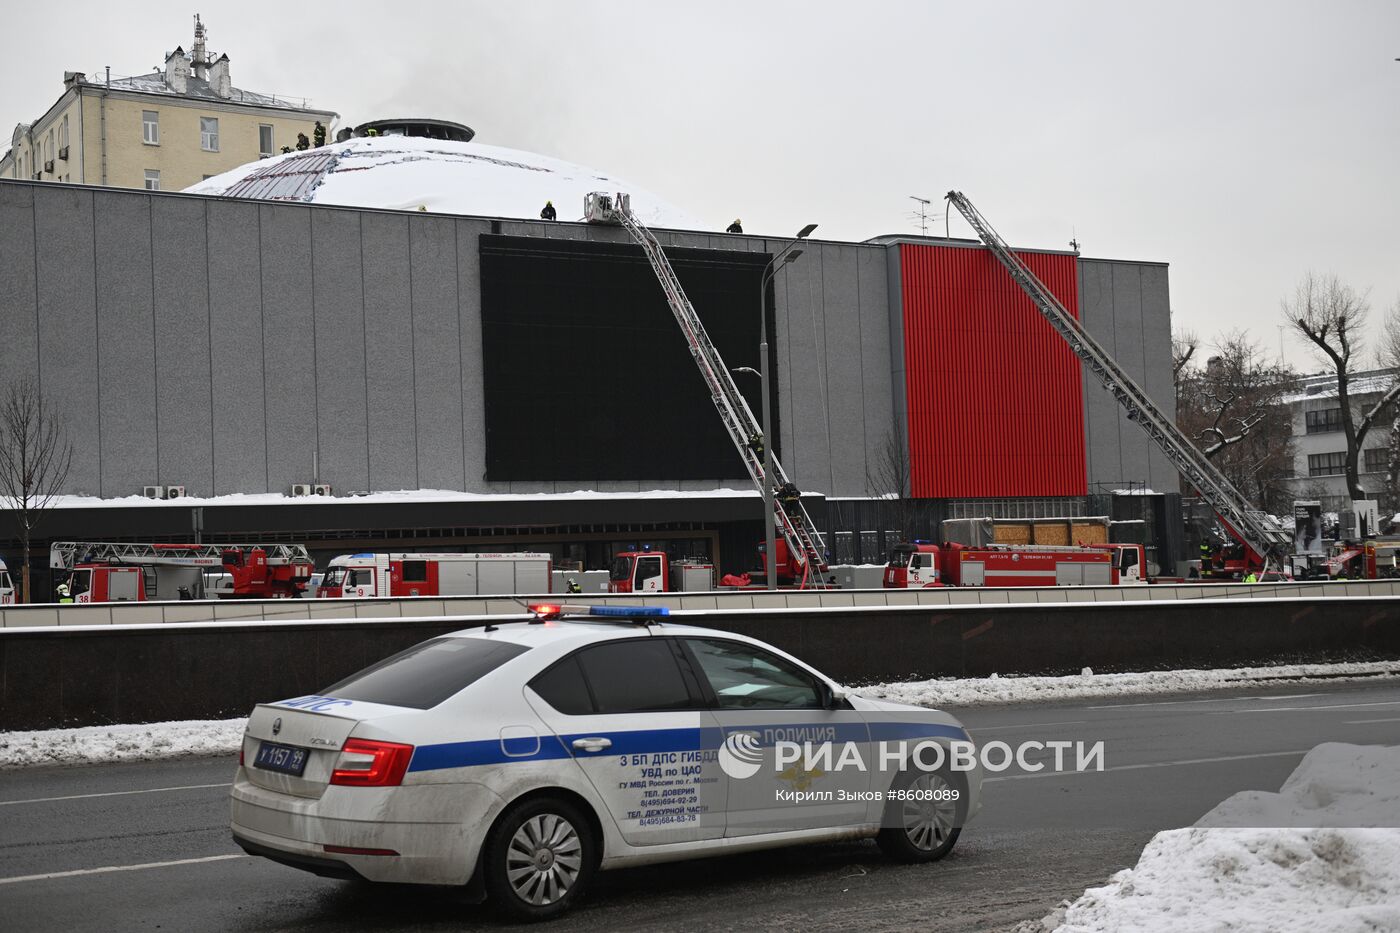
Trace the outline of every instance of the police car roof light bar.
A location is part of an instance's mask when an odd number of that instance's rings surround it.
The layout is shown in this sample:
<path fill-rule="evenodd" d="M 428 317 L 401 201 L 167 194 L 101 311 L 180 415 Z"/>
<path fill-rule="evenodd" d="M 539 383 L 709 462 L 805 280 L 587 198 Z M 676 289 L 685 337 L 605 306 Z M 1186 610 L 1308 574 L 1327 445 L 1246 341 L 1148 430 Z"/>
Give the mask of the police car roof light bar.
<path fill-rule="evenodd" d="M 606 621 L 616 620 L 636 624 L 650 624 L 653 619 L 670 615 L 668 607 L 646 606 L 632 606 L 545 604 L 536 604 L 528 607 L 530 612 L 536 616 L 536 621 L 555 620 L 569 618 L 575 618 L 581 621 L 601 620 Z"/>

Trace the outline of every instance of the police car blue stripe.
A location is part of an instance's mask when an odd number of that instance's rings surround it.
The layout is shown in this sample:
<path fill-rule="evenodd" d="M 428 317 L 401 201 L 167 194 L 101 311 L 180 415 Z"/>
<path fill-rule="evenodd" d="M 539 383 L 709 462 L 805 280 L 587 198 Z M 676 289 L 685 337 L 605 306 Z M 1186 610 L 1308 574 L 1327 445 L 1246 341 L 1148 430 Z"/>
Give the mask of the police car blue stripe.
<path fill-rule="evenodd" d="M 554 737 L 546 736 L 541 739 L 537 750 L 532 754 L 515 756 L 507 754 L 501 740 L 482 740 L 424 746 L 419 746 L 415 751 L 408 770 L 413 772 L 490 765 L 516 761 L 532 761 L 568 758 L 569 754 Z"/>
<path fill-rule="evenodd" d="M 524 743 L 515 738 L 508 740 L 482 740 L 424 746 L 417 748 L 408 770 L 412 772 L 488 765 L 516 762 L 571 758 L 570 746 L 575 739 L 600 737 L 609 739 L 612 744 L 605 752 L 587 753 L 587 757 L 697 750 L 704 748 L 717 748 L 721 740 L 720 730 L 712 728 L 671 729 L 578 733 L 559 737 L 543 736 L 538 749 L 532 754 L 508 755 L 505 748 L 519 749 Z"/>
<path fill-rule="evenodd" d="M 528 744 L 517 738 L 506 740 L 482 740 L 421 746 L 416 749 L 408 770 L 414 772 L 530 761 L 553 760 L 572 757 L 571 744 L 576 738 L 607 738 L 612 744 L 605 752 L 589 753 L 582 757 L 593 757 L 717 749 L 726 734 L 733 732 L 771 732 L 784 741 L 812 740 L 811 733 L 834 727 L 837 742 L 866 741 L 866 724 L 849 723 L 822 725 L 797 723 L 783 724 L 728 725 L 720 729 L 713 727 L 576 733 L 558 737 L 542 736 L 538 748 L 529 754 L 507 754 L 506 749 L 521 750 Z M 957 726 L 911 722 L 869 723 L 869 741 L 892 741 L 942 737 L 967 740 L 967 733 Z"/>

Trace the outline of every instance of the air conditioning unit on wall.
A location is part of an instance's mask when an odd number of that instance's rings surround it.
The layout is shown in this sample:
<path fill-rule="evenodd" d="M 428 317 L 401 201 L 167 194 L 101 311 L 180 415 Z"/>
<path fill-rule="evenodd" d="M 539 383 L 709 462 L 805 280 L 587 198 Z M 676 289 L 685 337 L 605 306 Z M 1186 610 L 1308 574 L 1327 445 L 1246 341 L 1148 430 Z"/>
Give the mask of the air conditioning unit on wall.
<path fill-rule="evenodd" d="M 329 497 L 333 495 L 331 484 L 315 484 L 313 488 L 313 495 Z"/>
<path fill-rule="evenodd" d="M 292 484 L 290 494 L 293 497 L 305 497 L 311 495 L 311 486 L 308 484 Z"/>
<path fill-rule="evenodd" d="M 165 487 L 158 485 L 148 485 L 143 487 L 143 496 L 150 499 L 165 499 Z"/>
<path fill-rule="evenodd" d="M 168 500 L 183 498 L 186 496 L 185 486 L 181 485 L 166 486 L 164 498 Z"/>

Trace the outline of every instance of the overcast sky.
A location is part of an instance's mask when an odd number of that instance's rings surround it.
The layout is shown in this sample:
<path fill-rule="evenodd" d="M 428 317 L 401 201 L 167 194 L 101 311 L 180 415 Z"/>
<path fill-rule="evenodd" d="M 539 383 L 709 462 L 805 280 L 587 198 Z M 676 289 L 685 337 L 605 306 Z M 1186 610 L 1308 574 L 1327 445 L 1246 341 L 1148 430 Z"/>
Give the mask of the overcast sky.
<path fill-rule="evenodd" d="M 1115 2 L 703 2 L 407 2 L 132 4 L 75 0 L 58 13 L 40 4 L 11 4 L 3 16 L 9 38 L 0 61 L 0 126 L 35 119 L 58 97 L 64 70 L 127 75 L 151 71 L 169 48 L 192 44 L 191 13 L 202 13 L 214 52 L 228 52 L 236 87 L 308 98 L 352 123 L 385 116 L 424 115 L 466 122 L 481 141 L 565 158 L 633 181 L 721 229 L 738 215 L 749 233 L 787 234 L 812 221 L 826 238 L 849 240 L 917 230 L 912 194 L 933 199 L 931 231 L 942 232 L 943 193 L 961 188 L 1011 243 L 1061 249 L 1076 235 L 1086 256 L 1167 261 L 1175 325 L 1209 338 L 1227 328 L 1246 328 L 1277 355 L 1280 300 L 1306 271 L 1333 272 L 1371 296 L 1374 320 L 1400 299 L 1400 8 L 1400 2 Z M 1305 348 L 1288 338 L 1287 359 L 1314 369 Z M 957 216 L 951 232 L 971 235 Z"/>

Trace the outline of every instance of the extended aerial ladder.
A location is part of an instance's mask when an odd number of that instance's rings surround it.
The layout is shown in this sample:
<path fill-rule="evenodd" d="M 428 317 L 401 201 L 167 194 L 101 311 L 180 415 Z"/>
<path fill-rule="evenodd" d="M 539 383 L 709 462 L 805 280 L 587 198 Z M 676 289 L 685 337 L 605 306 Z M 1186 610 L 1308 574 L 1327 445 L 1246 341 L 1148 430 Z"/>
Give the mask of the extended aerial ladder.
<path fill-rule="evenodd" d="M 219 567 L 226 563 L 226 555 L 234 551 L 244 555 L 256 550 L 264 551 L 268 565 L 315 565 L 306 547 L 299 544 L 259 544 L 247 545 L 122 543 L 118 542 L 52 542 L 50 549 L 50 569 L 71 570 L 79 563 L 136 564 Z"/>
<path fill-rule="evenodd" d="M 197 581 L 210 572 L 223 575 L 216 591 L 218 597 L 253 598 L 298 597 L 315 570 L 314 560 L 303 544 L 204 544 L 59 541 L 51 543 L 49 568 L 71 575 L 76 571 L 111 576 L 116 568 L 144 568 L 143 579 L 160 592 L 161 568 L 178 568 L 199 574 Z M 196 582 L 191 588 L 196 592 L 202 592 L 202 584 Z"/>
<path fill-rule="evenodd" d="M 945 197 L 962 214 L 988 248 L 1052 326 L 1126 411 L 1128 419 L 1137 423 L 1159 447 L 1187 481 L 1198 490 L 1229 530 L 1264 560 L 1266 568 L 1271 560 L 1284 567 L 1292 545 L 1292 538 L 1271 515 L 1256 509 L 1175 425 L 1174 419 L 1161 412 L 1146 394 L 1096 341 L 1014 252 L 961 192 L 951 190 Z"/>
<path fill-rule="evenodd" d="M 655 235 L 633 215 L 627 193 L 592 192 L 585 199 L 585 219 L 593 223 L 619 223 L 642 248 L 660 284 L 709 391 L 725 429 L 757 489 L 763 494 L 765 487 L 772 492 L 775 523 L 791 557 L 801 566 L 800 587 L 822 586 L 819 574 L 826 569 L 825 544 L 776 456 L 771 456 L 772 477 L 764 477 L 763 448 L 752 440 L 770 443 L 762 434 L 762 428 L 714 346 Z M 769 573 L 777 574 L 777 555 L 765 555 Z M 780 498 L 787 491 L 787 502 Z"/>

